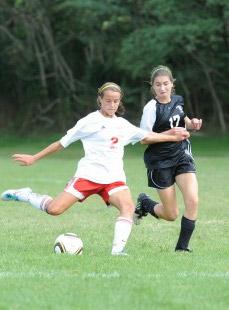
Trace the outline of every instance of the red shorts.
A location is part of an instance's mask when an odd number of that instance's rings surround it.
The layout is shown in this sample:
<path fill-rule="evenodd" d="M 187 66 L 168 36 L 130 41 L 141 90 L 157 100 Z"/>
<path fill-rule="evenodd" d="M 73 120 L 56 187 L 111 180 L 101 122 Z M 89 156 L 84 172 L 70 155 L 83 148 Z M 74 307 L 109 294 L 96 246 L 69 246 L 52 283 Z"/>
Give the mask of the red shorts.
<path fill-rule="evenodd" d="M 96 194 L 100 195 L 107 205 L 108 203 L 109 205 L 109 196 L 116 192 L 126 189 L 128 189 L 128 187 L 124 182 L 120 181 L 108 184 L 100 184 L 81 178 L 73 178 L 73 179 L 69 181 L 64 190 L 66 192 L 70 193 L 79 199 L 80 203 L 81 202 L 91 195 Z"/>

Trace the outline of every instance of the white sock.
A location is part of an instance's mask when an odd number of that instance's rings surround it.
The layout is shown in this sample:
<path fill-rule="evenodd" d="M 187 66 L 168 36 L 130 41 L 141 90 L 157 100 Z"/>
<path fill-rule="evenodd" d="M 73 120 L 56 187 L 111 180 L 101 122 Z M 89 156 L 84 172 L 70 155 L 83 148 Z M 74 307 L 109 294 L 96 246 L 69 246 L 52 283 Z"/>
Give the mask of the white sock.
<path fill-rule="evenodd" d="M 43 211 L 46 211 L 47 206 L 47 202 L 49 202 L 54 199 L 53 198 L 47 195 L 42 195 L 34 193 L 30 193 L 29 196 L 28 202 L 34 207 Z"/>
<path fill-rule="evenodd" d="M 132 226 L 133 221 L 129 219 L 122 217 L 118 217 L 116 223 L 115 222 L 114 236 L 112 250 L 112 254 L 122 252 L 124 249 L 131 232 Z"/>

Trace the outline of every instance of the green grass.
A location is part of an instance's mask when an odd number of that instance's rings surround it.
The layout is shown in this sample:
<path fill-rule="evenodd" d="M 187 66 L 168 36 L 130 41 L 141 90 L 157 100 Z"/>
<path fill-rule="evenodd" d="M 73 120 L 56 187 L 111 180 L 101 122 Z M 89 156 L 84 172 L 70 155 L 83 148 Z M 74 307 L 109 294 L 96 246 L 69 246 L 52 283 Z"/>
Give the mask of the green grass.
<path fill-rule="evenodd" d="M 183 206 L 181 195 L 177 195 L 180 205 L 180 217 L 173 223 L 158 221 L 150 217 L 145 218 L 140 226 L 134 226 L 127 248 L 129 257 L 112 257 L 110 254 L 114 225 L 117 214 L 115 208 L 107 208 L 98 196 L 91 197 L 83 204 L 77 204 L 61 216 L 53 217 L 38 211 L 26 204 L 13 202 L 0 202 L 0 242 L 1 246 L 0 267 L 0 309 L 105 309 L 229 309 L 228 285 L 229 281 L 229 249 L 228 245 L 229 231 L 229 138 L 195 137 L 192 142 L 197 165 L 200 191 L 200 208 L 198 224 L 191 243 L 194 253 L 174 253 L 174 247 L 178 236 Z M 82 149 L 79 143 L 72 146 L 61 153 L 47 158 L 31 167 L 19 167 L 9 159 L 14 152 L 34 153 L 52 141 L 12 140 L 2 139 L 0 147 L 0 163 L 1 179 L 0 192 L 8 188 L 30 186 L 37 192 L 55 195 L 64 189 L 65 184 L 72 176 L 78 159 L 82 156 Z M 135 200 L 139 192 L 144 191 L 157 197 L 156 192 L 147 188 L 144 165 L 142 159 L 144 146 L 127 147 L 125 158 L 125 164 L 128 182 Z M 53 253 L 53 244 L 56 236 L 64 232 L 76 232 L 84 241 L 84 252 L 82 256 L 57 255 Z"/>

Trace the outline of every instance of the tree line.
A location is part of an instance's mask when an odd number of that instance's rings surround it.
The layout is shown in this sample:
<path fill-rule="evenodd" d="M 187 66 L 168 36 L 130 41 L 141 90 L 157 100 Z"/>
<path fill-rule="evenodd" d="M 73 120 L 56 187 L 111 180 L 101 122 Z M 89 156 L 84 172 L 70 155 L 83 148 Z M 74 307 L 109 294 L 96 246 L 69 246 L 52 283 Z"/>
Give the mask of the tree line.
<path fill-rule="evenodd" d="M 62 131 L 71 126 L 80 118 L 96 108 L 96 100 L 97 88 L 106 81 L 115 81 L 123 87 L 125 95 L 124 100 L 127 112 L 126 117 L 134 123 L 138 124 L 142 108 L 150 97 L 149 79 L 152 68 L 160 64 L 167 65 L 172 69 L 176 80 L 176 92 L 184 96 L 188 115 L 204 118 L 205 128 L 226 132 L 229 115 L 228 93 L 229 63 L 229 0 L 191 0 L 187 1 L 173 0 L 60 0 L 0 0 L 0 38 L 1 42 L 0 59 L 0 126 L 1 130 L 23 133 L 30 131 Z"/>

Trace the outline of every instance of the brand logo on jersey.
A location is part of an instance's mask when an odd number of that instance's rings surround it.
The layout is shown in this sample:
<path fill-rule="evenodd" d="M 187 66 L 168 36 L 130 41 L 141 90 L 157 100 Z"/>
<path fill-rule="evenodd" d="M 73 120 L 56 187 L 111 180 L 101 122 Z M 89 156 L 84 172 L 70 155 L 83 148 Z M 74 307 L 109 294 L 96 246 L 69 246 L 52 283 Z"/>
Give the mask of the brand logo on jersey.
<path fill-rule="evenodd" d="M 180 106 L 176 106 L 176 110 L 177 109 L 181 112 L 183 112 L 183 108 L 179 105 Z"/>

